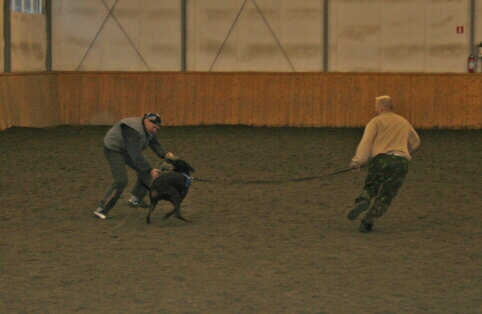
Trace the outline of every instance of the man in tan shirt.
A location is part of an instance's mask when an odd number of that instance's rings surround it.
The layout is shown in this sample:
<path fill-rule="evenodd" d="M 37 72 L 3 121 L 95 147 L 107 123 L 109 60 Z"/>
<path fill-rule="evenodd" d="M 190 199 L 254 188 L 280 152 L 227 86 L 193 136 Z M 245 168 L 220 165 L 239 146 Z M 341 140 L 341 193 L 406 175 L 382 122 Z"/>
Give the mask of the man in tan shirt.
<path fill-rule="evenodd" d="M 411 158 L 410 153 L 419 147 L 420 140 L 418 134 L 406 119 L 392 112 L 392 99 L 388 96 L 381 96 L 376 98 L 375 109 L 377 116 L 369 121 L 365 128 L 364 134 L 348 168 L 358 171 L 361 165 L 368 162 L 368 172 L 363 189 L 355 201 L 355 205 L 348 214 L 347 218 L 354 221 L 362 212 L 367 211 L 360 224 L 359 231 L 364 232 L 370 232 L 375 220 L 384 214 L 399 190 L 408 171 L 408 163 Z"/>

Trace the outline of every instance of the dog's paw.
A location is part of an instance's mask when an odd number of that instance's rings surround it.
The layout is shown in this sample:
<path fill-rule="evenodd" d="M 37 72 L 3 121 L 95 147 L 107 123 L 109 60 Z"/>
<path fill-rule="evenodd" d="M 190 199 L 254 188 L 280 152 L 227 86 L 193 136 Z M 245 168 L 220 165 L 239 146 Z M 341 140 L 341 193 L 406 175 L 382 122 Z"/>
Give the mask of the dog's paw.
<path fill-rule="evenodd" d="M 183 215 L 177 214 L 176 213 L 175 217 L 187 223 L 191 222 L 190 221 L 182 216 Z"/>

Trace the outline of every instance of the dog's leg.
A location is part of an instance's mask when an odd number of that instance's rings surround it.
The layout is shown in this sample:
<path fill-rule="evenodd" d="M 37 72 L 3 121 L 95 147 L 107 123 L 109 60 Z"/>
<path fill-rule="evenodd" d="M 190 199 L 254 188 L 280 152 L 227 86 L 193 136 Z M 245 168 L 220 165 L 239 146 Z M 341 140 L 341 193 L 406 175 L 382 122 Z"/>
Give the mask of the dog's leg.
<path fill-rule="evenodd" d="M 191 222 L 190 221 L 182 216 L 179 212 L 178 214 L 175 214 L 175 217 L 187 223 Z"/>
<path fill-rule="evenodd" d="M 168 219 L 168 218 L 174 214 L 174 209 L 164 215 L 164 220 Z"/>
<path fill-rule="evenodd" d="M 186 222 L 190 222 L 190 221 L 182 216 L 180 212 L 180 204 L 175 204 L 173 210 L 165 214 L 164 219 L 167 219 L 174 214 L 175 217 L 181 220 Z"/>
<path fill-rule="evenodd" d="M 164 219 L 166 219 L 173 215 L 174 214 L 176 218 L 186 222 L 190 222 L 190 221 L 182 216 L 180 212 L 181 202 L 182 204 L 182 199 L 179 194 L 177 197 L 174 197 L 168 200 L 172 203 L 173 207 L 174 205 L 173 210 L 172 210 L 166 214 L 165 213 Z"/>
<path fill-rule="evenodd" d="M 174 203 L 174 207 L 173 211 L 175 215 L 175 217 L 183 221 L 188 222 L 190 221 L 188 220 L 181 215 L 180 209 L 181 205 L 181 201 L 178 202 Z"/>
<path fill-rule="evenodd" d="M 175 216 L 177 218 L 181 220 L 186 222 L 190 222 L 189 220 L 183 217 L 180 213 L 176 213 Z M 164 218 L 165 220 L 167 219 L 175 213 L 176 211 L 176 209 L 173 209 L 173 210 L 165 214 Z"/>
<path fill-rule="evenodd" d="M 146 220 L 147 224 L 150 224 L 150 217 L 156 206 L 158 202 L 156 199 L 151 198 L 151 203 L 149 211 L 146 217 Z"/>

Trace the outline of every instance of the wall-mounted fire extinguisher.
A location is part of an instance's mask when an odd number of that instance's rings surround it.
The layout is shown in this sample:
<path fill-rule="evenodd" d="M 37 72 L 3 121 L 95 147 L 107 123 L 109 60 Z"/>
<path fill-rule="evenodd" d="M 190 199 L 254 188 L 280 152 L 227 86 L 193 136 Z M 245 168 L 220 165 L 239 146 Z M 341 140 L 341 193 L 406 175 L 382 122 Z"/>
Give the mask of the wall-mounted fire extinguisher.
<path fill-rule="evenodd" d="M 470 73 L 474 73 L 476 68 L 476 59 L 474 55 L 472 53 L 468 58 L 468 72 Z"/>

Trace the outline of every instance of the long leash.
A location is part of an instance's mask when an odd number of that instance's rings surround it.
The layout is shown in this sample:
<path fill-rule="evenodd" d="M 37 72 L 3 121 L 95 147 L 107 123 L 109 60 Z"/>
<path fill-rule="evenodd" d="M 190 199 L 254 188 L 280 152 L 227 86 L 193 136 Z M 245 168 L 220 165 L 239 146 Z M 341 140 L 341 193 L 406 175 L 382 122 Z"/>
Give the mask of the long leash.
<path fill-rule="evenodd" d="M 328 174 L 313 176 L 309 176 L 297 178 L 282 180 L 243 180 L 237 181 L 232 180 L 228 183 L 243 184 L 268 184 L 288 182 L 294 182 L 309 181 L 319 179 L 326 177 L 333 176 L 352 171 L 355 169 L 350 168 Z M 193 181 L 198 181 L 203 182 L 214 183 L 221 182 L 218 180 L 213 180 L 201 178 L 193 177 Z M 222 181 L 223 183 L 226 181 Z M 363 168 L 365 167 L 360 167 Z"/>
<path fill-rule="evenodd" d="M 109 231 L 109 236 L 113 238 L 117 238 L 119 236 L 112 232 L 121 226 L 126 223 L 128 217 L 134 213 L 136 208 L 132 208 L 132 209 L 125 217 L 121 223 L 120 223 L 115 227 Z"/>
<path fill-rule="evenodd" d="M 343 170 L 334 172 L 329 174 L 314 176 L 310 176 L 304 177 L 285 180 L 256 180 L 244 181 L 232 182 L 230 183 L 247 184 L 268 184 L 288 182 L 292 182 L 309 181 L 319 179 L 325 177 L 333 176 L 341 174 L 355 170 L 353 169 L 345 169 Z M 126 223 L 127 219 L 134 213 L 136 208 L 134 208 L 124 217 L 123 221 L 109 231 L 109 236 L 112 238 L 118 238 L 118 235 L 113 232 Z M 213 180 L 201 178 L 189 177 L 193 181 L 198 181 L 203 182 L 214 183 L 221 182 Z M 141 181 L 142 185 L 150 191 L 150 187 L 145 184 L 145 183 Z M 360 167 L 364 168 L 365 166 Z"/>

